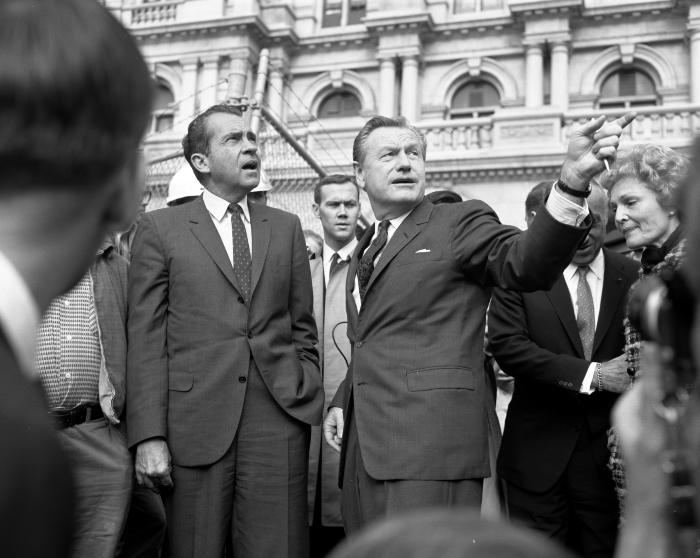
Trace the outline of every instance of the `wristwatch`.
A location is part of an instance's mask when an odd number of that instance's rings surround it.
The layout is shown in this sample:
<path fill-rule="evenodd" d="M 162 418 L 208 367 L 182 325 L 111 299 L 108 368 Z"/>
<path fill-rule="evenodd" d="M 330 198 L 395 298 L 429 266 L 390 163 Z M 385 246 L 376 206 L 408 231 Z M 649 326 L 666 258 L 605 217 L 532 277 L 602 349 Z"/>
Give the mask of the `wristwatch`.
<path fill-rule="evenodd" d="M 592 190 L 590 183 L 591 182 L 587 183 L 587 188 L 584 190 L 579 190 L 572 188 L 560 179 L 557 179 L 555 184 L 562 192 L 576 197 L 585 198 L 589 196 Z"/>

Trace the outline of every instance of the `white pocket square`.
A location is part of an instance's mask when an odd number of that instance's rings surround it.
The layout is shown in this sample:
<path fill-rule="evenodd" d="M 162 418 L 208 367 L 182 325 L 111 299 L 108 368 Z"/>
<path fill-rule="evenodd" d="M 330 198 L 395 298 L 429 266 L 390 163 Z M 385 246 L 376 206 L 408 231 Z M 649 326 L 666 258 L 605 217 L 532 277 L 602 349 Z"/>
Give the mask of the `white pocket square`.
<path fill-rule="evenodd" d="M 420 249 L 415 252 L 416 254 L 423 253 L 429 253 L 432 251 L 429 249 Z"/>

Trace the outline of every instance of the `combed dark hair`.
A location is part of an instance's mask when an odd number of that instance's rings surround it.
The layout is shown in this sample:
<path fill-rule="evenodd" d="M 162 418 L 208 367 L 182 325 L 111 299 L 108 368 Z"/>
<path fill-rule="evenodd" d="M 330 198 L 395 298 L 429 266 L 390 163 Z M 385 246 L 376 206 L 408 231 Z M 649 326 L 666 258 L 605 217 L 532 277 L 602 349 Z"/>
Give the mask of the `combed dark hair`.
<path fill-rule="evenodd" d="M 553 186 L 553 181 L 542 181 L 534 186 L 529 192 L 525 201 L 525 210 L 528 215 L 532 211 L 537 212 L 544 206 Z"/>
<path fill-rule="evenodd" d="M 424 135 L 418 129 L 412 125 L 403 117 L 391 118 L 383 116 L 375 116 L 366 122 L 354 140 L 353 147 L 353 162 L 361 164 L 365 156 L 367 139 L 374 130 L 384 127 L 393 127 L 411 130 L 418 137 L 421 147 L 421 151 L 423 159 L 426 157 L 427 145 Z"/>
<path fill-rule="evenodd" d="M 322 187 L 331 184 L 340 184 L 351 183 L 355 186 L 359 197 L 359 188 L 354 177 L 350 175 L 340 174 L 332 174 L 321 178 L 315 186 L 313 195 L 315 204 L 319 204 L 321 201 L 321 191 Z"/>
<path fill-rule="evenodd" d="M 620 180 L 630 177 L 641 181 L 656 194 L 656 198 L 660 205 L 666 209 L 676 208 L 676 193 L 687 172 L 688 160 L 685 156 L 670 148 L 655 144 L 640 144 L 620 151 L 609 172 L 604 174 L 601 178 L 601 185 L 609 192 Z"/>
<path fill-rule="evenodd" d="M 106 9 L 94 0 L 3 0 L 0 4 L 0 166 L 2 174 L 0 194 L 35 187 L 59 186 L 95 187 L 111 177 L 133 157 L 149 121 L 153 95 L 153 83 L 134 39 Z"/>
<path fill-rule="evenodd" d="M 329 558 L 422 558 L 429 557 L 452 558 L 574 558 L 571 553 L 540 533 L 503 522 L 480 518 L 478 512 L 457 508 L 449 509 L 425 509 L 380 519 L 349 537 L 332 551 Z"/>
<path fill-rule="evenodd" d="M 196 153 L 208 155 L 209 151 L 209 135 L 207 131 L 207 121 L 209 116 L 216 113 L 224 113 L 242 117 L 242 111 L 238 106 L 223 104 L 217 104 L 211 106 L 201 113 L 196 116 L 189 124 L 187 133 L 183 138 L 182 145 L 185 158 L 189 164 L 200 183 L 204 184 L 203 175 L 194 166 L 191 160 L 191 156 Z"/>

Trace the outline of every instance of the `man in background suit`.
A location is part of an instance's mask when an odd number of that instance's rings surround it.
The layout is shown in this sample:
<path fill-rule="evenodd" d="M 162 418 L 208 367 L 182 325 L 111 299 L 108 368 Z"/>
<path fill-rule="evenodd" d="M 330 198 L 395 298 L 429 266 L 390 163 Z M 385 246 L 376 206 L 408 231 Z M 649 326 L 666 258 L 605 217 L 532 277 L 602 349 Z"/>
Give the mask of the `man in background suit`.
<path fill-rule="evenodd" d="M 594 225 L 551 290 L 525 293 L 499 289 L 494 290 L 489 316 L 489 331 L 492 350 L 500 366 L 516 379 L 514 393 L 509 409 L 498 462 L 498 471 L 507 488 L 506 494 L 511 516 L 561 542 L 584 557 L 609 557 L 613 555 L 617 533 L 618 507 L 610 472 L 607 467 L 607 430 L 610 426 L 610 411 L 617 397 L 630 383 L 623 354 L 624 338 L 622 324 L 629 287 L 636 277 L 637 263 L 603 247 L 609 202 L 605 192 L 597 183 L 588 199 Z"/>
<path fill-rule="evenodd" d="M 184 155 L 205 189 L 201 197 L 190 203 L 145 214 L 134 239 L 129 281 L 127 385 L 127 417 L 129 445 L 136 448 L 135 470 L 138 482 L 172 489 L 164 490 L 170 554 L 176 557 L 219 558 L 231 538 L 234 557 L 302 557 L 308 555 L 307 475 L 310 426 L 321 420 L 323 394 L 318 364 L 310 273 L 300 222 L 296 216 L 264 205 L 247 203 L 246 194 L 259 183 L 260 164 L 255 135 L 248 129 L 240 109 L 229 105 L 214 105 L 192 120 L 183 142 Z"/>
<path fill-rule="evenodd" d="M 137 150 L 151 113 L 152 81 L 134 40 L 105 8 L 92 0 L 6 0 L 0 3 L 0 230 L 0 480 L 0 554 L 14 558 L 67 557 L 72 536 L 74 502 L 68 462 L 61 451 L 34 366 L 34 341 L 40 316 L 54 298 L 70 288 L 84 275 L 106 233 L 126 229 L 135 217 L 141 195 L 141 158 Z"/>
<path fill-rule="evenodd" d="M 323 229 L 323 242 L 322 257 L 310 260 L 314 300 L 314 313 L 319 332 L 319 350 L 325 397 L 325 408 L 327 408 L 340 383 L 345 377 L 350 356 L 350 346 L 347 336 L 345 286 L 349 259 L 357 244 L 355 231 L 360 213 L 359 190 L 353 176 L 336 174 L 321 178 L 314 190 L 313 212 L 320 221 Z M 320 422 L 312 431 L 312 440 L 309 465 L 309 494 L 312 556 L 324 556 L 343 536 L 340 508 L 341 494 L 337 484 L 339 456 L 331 447 L 322 442 Z"/>
<path fill-rule="evenodd" d="M 483 342 L 486 309 L 493 285 L 523 290 L 549 287 L 571 258 L 576 247 L 586 233 L 587 208 L 583 202 L 590 178 L 602 170 L 604 157 L 614 157 L 621 132 L 633 117 L 629 115 L 604 125 L 604 117 L 592 120 L 572 135 L 557 187 L 527 233 L 502 225 L 487 204 L 473 200 L 465 203 L 434 205 L 424 198 L 426 145 L 424 137 L 404 120 L 378 117 L 369 120 L 355 139 L 353 154 L 357 182 L 367 193 L 379 225 L 366 232 L 351 260 L 346 290 L 349 338 L 353 346 L 351 364 L 324 423 L 325 439 L 338 450 L 342 440 L 341 473 L 345 530 L 353 531 L 378 517 L 409 508 L 440 505 L 479 507 L 481 502 L 482 480 L 489 472 L 485 400 Z"/>

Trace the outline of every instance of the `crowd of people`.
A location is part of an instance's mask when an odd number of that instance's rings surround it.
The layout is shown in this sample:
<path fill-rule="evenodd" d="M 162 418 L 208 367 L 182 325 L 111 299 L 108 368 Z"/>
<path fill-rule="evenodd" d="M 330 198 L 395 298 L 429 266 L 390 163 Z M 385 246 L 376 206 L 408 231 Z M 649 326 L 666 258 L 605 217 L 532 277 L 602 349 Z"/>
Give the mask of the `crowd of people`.
<path fill-rule="evenodd" d="M 406 119 L 374 116 L 359 130 L 353 145 L 354 174 L 322 177 L 308 201 L 323 233 L 312 247 L 296 215 L 268 206 L 257 140 L 239 106 L 214 104 L 192 119 L 182 143 L 191 185 L 169 194 L 168 208 L 138 215 L 145 168 L 140 144 L 151 112 L 152 81 L 134 38 L 95 0 L 7 0 L 0 3 L 0 436 L 0 545 L 3 557 L 136 557 L 243 558 L 496 556 L 679 557 L 695 554 L 700 404 L 680 349 L 700 346 L 700 326 L 677 328 L 667 304 L 693 309 L 700 284 L 700 196 L 695 182 L 700 161 L 700 142 L 690 159 L 661 145 L 619 145 L 635 114 L 593 119 L 572 133 L 558 176 L 534 187 L 525 204 L 527 231 L 502 224 L 488 204 L 442 191 L 426 195 L 426 141 Z M 514 379 L 502 437 L 496 413 L 499 369 Z M 661 284 L 637 316 L 626 301 L 650 276 Z M 376 222 L 359 235 L 360 191 L 366 192 Z M 626 256 L 604 245 L 610 222 L 626 239 Z M 683 300 L 672 299 L 678 282 L 686 286 Z M 126 244 L 116 238 L 130 230 Z"/>

